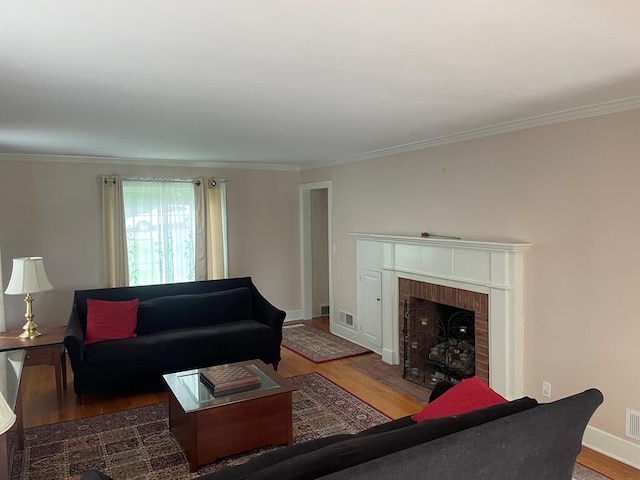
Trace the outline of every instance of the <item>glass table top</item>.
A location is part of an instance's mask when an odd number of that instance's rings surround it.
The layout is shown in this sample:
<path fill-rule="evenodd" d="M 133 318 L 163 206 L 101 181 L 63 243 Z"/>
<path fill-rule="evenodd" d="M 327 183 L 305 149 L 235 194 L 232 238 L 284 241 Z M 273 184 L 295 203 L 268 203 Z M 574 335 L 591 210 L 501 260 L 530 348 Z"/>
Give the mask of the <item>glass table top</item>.
<path fill-rule="evenodd" d="M 282 392 L 295 390 L 290 381 L 278 375 L 271 367 L 259 361 L 251 361 L 247 362 L 238 362 L 260 377 L 261 382 L 259 386 L 247 390 L 234 393 L 223 393 L 216 396 L 212 391 L 200 378 L 200 369 L 195 369 L 163 375 L 165 381 L 185 412 L 220 406 L 238 402 Z"/>
<path fill-rule="evenodd" d="M 11 409 L 15 409 L 18 392 L 25 356 L 25 350 L 0 351 L 0 392 L 4 397 Z"/>

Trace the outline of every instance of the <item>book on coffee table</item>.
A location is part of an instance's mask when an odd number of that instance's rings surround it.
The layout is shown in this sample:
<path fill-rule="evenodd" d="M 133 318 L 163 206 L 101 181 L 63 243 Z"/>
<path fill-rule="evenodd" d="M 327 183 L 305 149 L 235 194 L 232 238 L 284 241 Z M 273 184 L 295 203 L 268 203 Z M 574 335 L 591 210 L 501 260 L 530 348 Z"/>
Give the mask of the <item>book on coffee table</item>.
<path fill-rule="evenodd" d="M 260 377 L 243 365 L 222 365 L 204 368 L 199 369 L 200 377 L 203 383 L 210 388 L 214 395 L 237 393 L 254 389 L 260 387 L 261 383 Z"/>

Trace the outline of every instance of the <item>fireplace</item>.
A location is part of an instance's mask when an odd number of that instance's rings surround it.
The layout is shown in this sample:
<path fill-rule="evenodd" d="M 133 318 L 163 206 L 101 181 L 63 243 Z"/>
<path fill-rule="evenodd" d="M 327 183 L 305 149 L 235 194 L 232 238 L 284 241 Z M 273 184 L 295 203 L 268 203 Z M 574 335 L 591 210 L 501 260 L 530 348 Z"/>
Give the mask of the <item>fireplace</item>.
<path fill-rule="evenodd" d="M 474 316 L 475 352 L 475 373 L 493 389 L 509 400 L 523 396 L 524 350 L 524 256 L 532 244 L 516 242 L 499 242 L 353 233 L 356 241 L 357 274 L 379 279 L 379 295 L 371 294 L 367 297 L 358 292 L 358 313 L 362 315 L 379 312 L 380 320 L 379 328 L 373 330 L 377 343 L 371 346 L 387 363 L 404 365 L 403 335 L 402 328 L 404 301 L 412 298 L 425 299 L 471 312 Z M 354 330 L 336 324 L 335 332 L 349 339 L 358 334 Z M 363 302 L 370 297 L 370 303 Z"/>
<path fill-rule="evenodd" d="M 449 380 L 455 382 L 477 375 L 489 385 L 488 307 L 488 295 L 470 291 L 403 278 L 399 278 L 398 286 L 400 307 L 399 334 L 400 363 L 403 367 L 403 378 L 431 389 L 441 380 Z"/>

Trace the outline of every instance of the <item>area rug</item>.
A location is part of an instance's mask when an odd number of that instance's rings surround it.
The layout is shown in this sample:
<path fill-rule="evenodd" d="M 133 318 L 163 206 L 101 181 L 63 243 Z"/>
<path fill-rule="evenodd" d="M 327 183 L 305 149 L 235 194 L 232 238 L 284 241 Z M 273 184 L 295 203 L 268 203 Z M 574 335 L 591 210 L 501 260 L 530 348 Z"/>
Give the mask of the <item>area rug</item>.
<path fill-rule="evenodd" d="M 115 413 L 34 428 L 25 429 L 25 451 L 17 451 L 15 437 L 10 440 L 11 453 L 10 480 L 76 480 L 85 471 L 92 468 L 103 471 L 117 480 L 191 480 L 207 473 L 243 463 L 253 456 L 263 453 L 265 449 L 226 458 L 202 468 L 193 474 L 189 473 L 187 461 L 181 449 L 169 430 L 167 404 L 158 404 Z M 388 421 L 389 418 L 320 375 L 313 373 L 290 378 L 298 389 L 294 394 L 293 415 L 294 441 L 298 443 L 341 433 L 354 433 Z M 574 480 L 603 480 L 607 478 L 581 465 L 576 465 Z"/>
<path fill-rule="evenodd" d="M 330 333 L 325 332 L 309 325 L 299 323 L 284 326 L 282 331 L 283 335 L 282 345 L 287 348 L 316 363 L 321 363 L 342 358 L 358 355 L 371 352 L 370 350 L 355 344 Z"/>
<path fill-rule="evenodd" d="M 175 480 L 186 480 L 233 465 L 239 464 L 264 451 L 262 450 L 227 458 L 204 467 L 194 474 L 190 474 L 185 456 L 169 430 L 167 404 L 157 404 L 116 413 L 33 428 L 25 429 L 25 451 L 17 451 L 15 442 L 11 442 L 11 480 L 49 480 L 76 479 L 85 471 L 92 468 L 100 470 L 118 480 L 168 479 Z M 379 424 L 387 422 L 389 418 L 320 375 L 313 373 L 290 378 L 298 389 L 294 394 L 293 412 L 294 440 L 297 443 L 341 433 L 354 433 Z"/>

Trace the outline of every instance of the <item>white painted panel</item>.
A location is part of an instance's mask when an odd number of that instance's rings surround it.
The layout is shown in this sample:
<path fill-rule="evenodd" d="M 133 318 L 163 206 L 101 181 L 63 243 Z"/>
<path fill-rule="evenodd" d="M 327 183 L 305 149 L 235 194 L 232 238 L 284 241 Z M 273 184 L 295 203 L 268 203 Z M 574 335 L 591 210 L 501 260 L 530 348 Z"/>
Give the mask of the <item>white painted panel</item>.
<path fill-rule="evenodd" d="M 373 271 L 361 270 L 360 275 L 360 284 L 361 300 L 358 309 L 358 314 L 359 330 L 363 336 L 363 340 L 367 343 L 381 348 L 382 341 L 381 280 L 381 273 Z"/>
<path fill-rule="evenodd" d="M 440 276 L 452 276 L 452 249 L 447 247 L 440 247 L 426 246 L 421 248 L 421 271 L 425 273 Z"/>
<path fill-rule="evenodd" d="M 370 268 L 376 270 L 380 269 L 382 266 L 382 249 L 383 243 L 372 241 L 358 240 L 356 245 L 357 259 L 357 266 L 360 268 Z"/>
<path fill-rule="evenodd" d="M 509 254 L 506 252 L 491 252 L 491 283 L 495 285 L 510 285 L 509 276 Z"/>
<path fill-rule="evenodd" d="M 411 245 L 395 244 L 395 264 L 396 268 L 406 270 L 415 270 L 420 266 L 421 260 L 421 247 L 418 245 Z"/>
<path fill-rule="evenodd" d="M 382 253 L 383 259 L 382 263 L 384 267 L 389 268 L 393 268 L 394 264 L 393 248 L 393 244 L 389 243 L 383 243 L 383 255 Z"/>
<path fill-rule="evenodd" d="M 488 283 L 491 279 L 491 259 L 490 252 L 481 250 L 459 249 L 455 249 L 453 253 L 453 276 L 457 278 L 471 280 Z"/>

